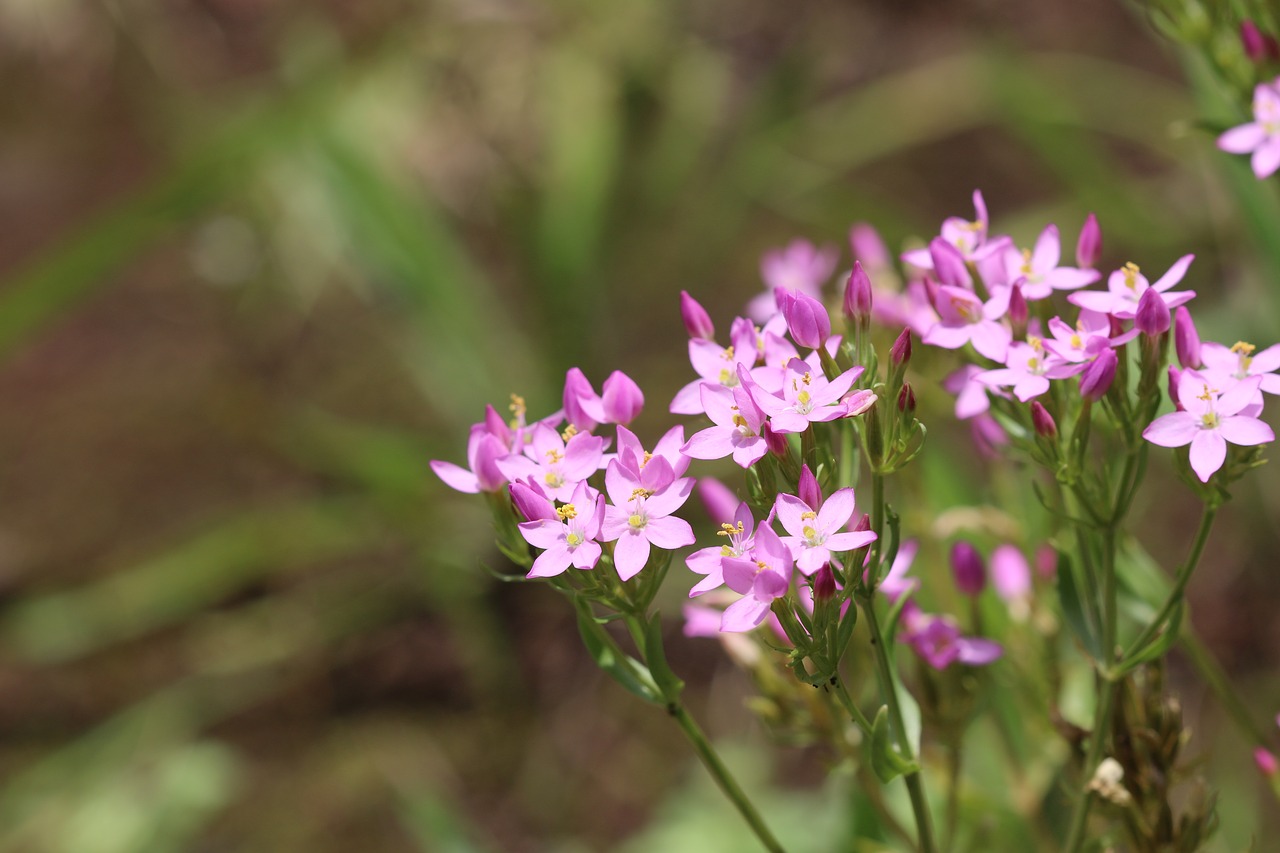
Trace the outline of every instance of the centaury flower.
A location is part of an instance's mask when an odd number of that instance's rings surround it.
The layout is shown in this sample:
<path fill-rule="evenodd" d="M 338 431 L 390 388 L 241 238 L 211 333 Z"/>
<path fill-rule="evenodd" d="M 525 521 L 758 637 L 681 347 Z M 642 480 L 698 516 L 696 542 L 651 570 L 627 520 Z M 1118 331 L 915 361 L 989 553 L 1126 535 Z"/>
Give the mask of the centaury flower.
<path fill-rule="evenodd" d="M 1257 395 L 1261 377 L 1251 377 L 1222 392 L 1212 387 L 1208 377 L 1195 371 L 1184 370 L 1178 382 L 1178 399 L 1185 411 L 1176 411 L 1159 417 L 1144 430 L 1143 437 L 1161 447 L 1180 447 L 1190 444 L 1190 464 L 1201 481 L 1206 482 L 1225 462 L 1227 442 L 1241 446 L 1251 446 L 1274 441 L 1274 433 L 1267 424 L 1256 418 L 1241 413 Z"/>

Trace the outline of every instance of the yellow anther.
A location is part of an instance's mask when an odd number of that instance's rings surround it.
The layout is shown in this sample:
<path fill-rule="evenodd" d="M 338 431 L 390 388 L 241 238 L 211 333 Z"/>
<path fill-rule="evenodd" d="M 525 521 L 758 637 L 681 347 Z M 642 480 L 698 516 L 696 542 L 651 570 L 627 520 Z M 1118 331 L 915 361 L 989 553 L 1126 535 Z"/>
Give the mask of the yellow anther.
<path fill-rule="evenodd" d="M 638 498 L 646 498 L 650 497 L 654 494 L 653 490 L 640 487 L 636 487 L 632 492 L 629 500 L 634 500 Z"/>
<path fill-rule="evenodd" d="M 1073 348 L 1078 349 L 1082 347 L 1082 340 L 1079 334 L 1073 334 L 1070 339 L 1070 344 Z"/>
<path fill-rule="evenodd" d="M 768 564 L 761 560 L 757 560 L 756 564 L 759 570 L 764 570 L 769 569 Z"/>
<path fill-rule="evenodd" d="M 811 372 L 807 371 L 803 375 L 801 381 L 806 385 L 812 384 L 812 376 Z"/>
<path fill-rule="evenodd" d="M 646 451 L 643 456 L 641 463 L 641 468 L 645 467 L 649 461 L 653 458 L 653 454 Z"/>
<path fill-rule="evenodd" d="M 1030 274 L 1034 271 L 1031 264 L 1032 254 L 1031 249 L 1023 249 L 1022 254 L 1023 262 L 1021 268 L 1021 272 L 1024 274 Z"/>
<path fill-rule="evenodd" d="M 1244 355 L 1249 357 L 1256 349 L 1255 345 L 1242 341 L 1237 341 L 1230 349 L 1231 352 Z"/>
<path fill-rule="evenodd" d="M 817 513 L 812 511 L 806 511 L 800 515 L 802 520 L 815 519 L 817 518 Z"/>
<path fill-rule="evenodd" d="M 735 356 L 734 348 L 731 344 L 723 350 L 721 356 L 724 360 L 732 362 Z"/>
<path fill-rule="evenodd" d="M 508 408 L 511 412 L 517 416 L 523 416 L 526 412 L 526 404 L 525 399 L 521 396 L 513 393 L 509 396 L 511 401 Z"/>
<path fill-rule="evenodd" d="M 562 521 L 572 519 L 577 517 L 576 507 L 571 502 L 556 509 L 557 515 Z"/>
<path fill-rule="evenodd" d="M 1038 353 L 1043 350 L 1043 342 L 1042 338 L 1030 334 L 1027 338 L 1028 344 Z"/>
<path fill-rule="evenodd" d="M 744 531 L 744 524 L 740 521 L 735 524 L 721 523 L 721 530 L 717 531 L 717 535 L 726 536 L 731 536 L 737 534 L 742 534 Z"/>
<path fill-rule="evenodd" d="M 554 464 L 563 460 L 564 456 L 562 452 L 554 448 L 546 450 L 545 454 L 549 464 Z"/>
<path fill-rule="evenodd" d="M 974 231 L 980 231 L 983 227 L 983 223 L 980 221 L 970 221 L 963 223 L 962 227 L 967 230 Z"/>
<path fill-rule="evenodd" d="M 1203 384 L 1203 394 L 1197 395 L 1197 399 L 1208 402 L 1213 401 L 1213 396 L 1216 392 L 1211 390 L 1207 384 Z"/>
<path fill-rule="evenodd" d="M 578 429 L 573 424 L 569 424 L 561 434 L 562 440 L 567 443 L 574 435 L 578 434 Z"/>
<path fill-rule="evenodd" d="M 634 529 L 639 529 L 645 525 L 645 519 L 639 514 L 633 514 L 629 516 L 628 525 Z"/>
<path fill-rule="evenodd" d="M 1126 262 L 1122 268 L 1124 280 L 1124 284 L 1131 289 L 1136 288 L 1136 278 L 1140 272 L 1140 268 L 1132 262 Z"/>
<path fill-rule="evenodd" d="M 805 525 L 802 529 L 803 536 L 807 539 L 814 539 L 817 535 L 816 529 L 811 526 Z"/>
<path fill-rule="evenodd" d="M 740 414 L 736 414 L 732 416 L 732 421 L 735 427 L 747 427 L 748 423 L 744 417 Z"/>

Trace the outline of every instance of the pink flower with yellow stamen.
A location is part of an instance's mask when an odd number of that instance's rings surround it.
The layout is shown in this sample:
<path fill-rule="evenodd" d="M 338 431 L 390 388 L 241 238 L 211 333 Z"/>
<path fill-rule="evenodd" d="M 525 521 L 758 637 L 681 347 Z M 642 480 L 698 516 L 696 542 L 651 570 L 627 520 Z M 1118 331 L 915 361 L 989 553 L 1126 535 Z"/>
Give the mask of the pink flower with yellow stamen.
<path fill-rule="evenodd" d="M 1143 437 L 1162 447 L 1180 447 L 1190 444 L 1190 464 L 1200 480 L 1205 483 L 1225 462 L 1227 442 L 1240 446 L 1251 446 L 1275 441 L 1272 429 L 1262 421 L 1242 413 L 1258 393 L 1261 377 L 1251 377 L 1236 384 L 1225 392 L 1213 387 L 1207 375 L 1191 370 L 1184 370 L 1178 381 L 1178 400 L 1183 409 L 1159 417 L 1144 430 Z"/>

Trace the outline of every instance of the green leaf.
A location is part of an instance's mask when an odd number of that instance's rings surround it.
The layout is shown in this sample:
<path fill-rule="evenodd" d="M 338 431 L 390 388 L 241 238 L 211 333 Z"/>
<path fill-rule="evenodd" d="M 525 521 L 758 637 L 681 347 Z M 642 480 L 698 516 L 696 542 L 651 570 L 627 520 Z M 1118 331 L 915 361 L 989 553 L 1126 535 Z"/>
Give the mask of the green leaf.
<path fill-rule="evenodd" d="M 870 744 L 871 762 L 873 770 L 880 781 L 886 785 L 899 775 L 914 772 L 919 768 L 914 762 L 907 761 L 893 746 L 888 721 L 888 705 L 882 705 L 877 713 L 873 723 Z"/>
<path fill-rule="evenodd" d="M 1096 659 L 1102 659 L 1100 639 L 1093 628 L 1085 611 L 1076 582 L 1075 570 L 1071 560 L 1065 553 L 1059 552 L 1058 568 L 1056 573 L 1059 597 L 1064 616 L 1072 631 L 1090 655 Z"/>
<path fill-rule="evenodd" d="M 1134 653 L 1132 657 L 1126 658 L 1118 667 L 1120 674 L 1126 674 L 1146 662 L 1162 657 L 1177 640 L 1179 636 L 1181 624 L 1185 610 L 1185 604 L 1180 602 L 1172 610 L 1162 631 L 1145 646 Z"/>
<path fill-rule="evenodd" d="M 586 601 L 575 599 L 579 631 L 586 649 L 598 666 L 627 690 L 645 700 L 657 704 L 663 704 L 664 700 L 649 671 L 643 664 L 628 656 L 621 654 L 604 633 L 605 629 L 598 623 Z"/>
<path fill-rule="evenodd" d="M 670 668 L 666 658 L 663 644 L 660 614 L 656 612 L 644 625 L 644 653 L 648 663 L 649 672 L 658 688 L 668 702 L 678 698 L 685 684 Z"/>

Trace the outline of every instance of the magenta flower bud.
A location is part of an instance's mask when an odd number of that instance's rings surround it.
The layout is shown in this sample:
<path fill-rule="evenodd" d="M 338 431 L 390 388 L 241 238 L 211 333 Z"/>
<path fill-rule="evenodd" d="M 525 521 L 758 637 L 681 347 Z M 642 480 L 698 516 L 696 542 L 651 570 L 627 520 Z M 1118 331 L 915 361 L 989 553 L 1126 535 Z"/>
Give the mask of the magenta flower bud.
<path fill-rule="evenodd" d="M 819 484 L 807 464 L 802 466 L 801 472 L 798 480 L 797 497 L 815 511 L 822 505 L 822 496 Z"/>
<path fill-rule="evenodd" d="M 734 492 L 722 482 L 714 478 L 705 476 L 698 479 L 695 486 L 698 496 L 712 521 L 718 524 L 733 523 L 740 501 Z"/>
<path fill-rule="evenodd" d="M 956 588 L 963 594 L 970 596 L 980 595 L 986 584 L 986 570 L 982 556 L 972 544 L 965 540 L 955 542 L 951 550 L 950 561 Z"/>
<path fill-rule="evenodd" d="M 852 254 L 855 260 L 864 264 L 874 270 L 878 270 L 891 267 L 893 262 L 887 247 L 876 229 L 868 223 L 856 223 L 850 230 L 849 238 Z"/>
<path fill-rule="evenodd" d="M 1254 751 L 1254 757 L 1255 763 L 1260 773 L 1269 778 L 1275 776 L 1280 767 L 1274 754 L 1262 747 L 1257 747 Z"/>
<path fill-rule="evenodd" d="M 819 349 L 831 334 L 831 322 L 825 306 L 819 301 L 804 293 L 795 292 L 784 303 L 780 300 L 789 333 L 797 345 L 811 349 Z"/>
<path fill-rule="evenodd" d="M 476 451 L 473 470 L 476 476 L 479 489 L 484 492 L 495 492 L 507 484 L 510 480 L 498 469 L 497 460 L 507 457 L 510 452 L 499 439 L 486 433 L 479 440 Z"/>
<path fill-rule="evenodd" d="M 1186 411 L 1179 399 L 1177 389 L 1181 378 L 1182 371 L 1173 365 L 1168 365 L 1168 392 L 1170 399 L 1174 404 L 1177 411 Z"/>
<path fill-rule="evenodd" d="M 1095 214 L 1091 212 L 1086 219 L 1079 236 L 1076 252 L 1076 258 L 1078 267 L 1086 269 L 1092 269 L 1100 258 L 1102 251 L 1102 234 Z"/>
<path fill-rule="evenodd" d="M 528 521 L 549 520 L 559 520 L 552 502 L 535 486 L 524 483 L 517 482 L 510 485 L 509 489 L 512 502 L 518 512 Z"/>
<path fill-rule="evenodd" d="M 760 435 L 764 438 L 766 446 L 773 455 L 779 458 L 785 458 L 789 452 L 789 445 L 785 434 L 776 433 L 771 427 L 767 420 L 762 426 Z"/>
<path fill-rule="evenodd" d="M 1043 405 L 1037 401 L 1031 401 L 1031 417 L 1034 428 L 1038 436 L 1049 439 L 1056 437 L 1058 431 L 1053 417 Z"/>
<path fill-rule="evenodd" d="M 1037 548 L 1035 555 L 1035 572 L 1043 581 L 1051 581 L 1056 577 L 1058 562 L 1058 556 L 1056 550 L 1047 543 Z"/>
<path fill-rule="evenodd" d="M 1005 544 L 996 548 L 992 555 L 991 564 L 992 585 L 1002 601 L 1009 602 L 1027 598 L 1031 590 L 1031 569 L 1022 551 L 1012 544 Z"/>
<path fill-rule="evenodd" d="M 935 275 L 941 284 L 968 288 L 972 288 L 972 281 L 965 263 L 963 256 L 957 248 L 942 238 L 934 238 L 928 246 L 934 266 Z"/>
<path fill-rule="evenodd" d="M 714 326 L 708 314 L 701 304 L 682 289 L 681 294 L 681 311 L 682 319 L 690 339 L 714 340 Z"/>
<path fill-rule="evenodd" d="M 899 368 L 909 363 L 912 355 L 911 333 L 909 327 L 903 329 L 891 347 L 890 352 L 891 365 L 895 368 Z"/>
<path fill-rule="evenodd" d="M 1153 288 L 1149 288 L 1140 297 L 1135 316 L 1135 327 L 1144 334 L 1154 338 L 1168 331 L 1171 325 L 1171 313 L 1161 294 Z"/>
<path fill-rule="evenodd" d="M 1174 321 L 1174 332 L 1175 348 L 1178 360 L 1183 368 L 1199 370 L 1202 365 L 1201 352 L 1201 342 L 1194 321 L 1185 306 L 1179 306 L 1175 312 Z"/>
<path fill-rule="evenodd" d="M 815 603 L 830 600 L 836 596 L 838 589 L 834 575 L 829 563 L 822 566 L 813 577 L 812 584 L 812 595 Z"/>
<path fill-rule="evenodd" d="M 870 320 L 872 309 L 872 291 L 870 279 L 863 269 L 860 262 L 855 261 L 854 267 L 848 279 L 844 295 L 843 306 L 845 316 L 848 320 L 856 325 L 863 325 Z"/>
<path fill-rule="evenodd" d="M 1096 402 L 1104 396 L 1110 388 L 1115 376 L 1118 364 L 1118 357 L 1113 349 L 1108 348 L 1101 351 L 1082 373 L 1080 381 L 1080 394 L 1086 399 Z"/>
<path fill-rule="evenodd" d="M 1015 283 L 1012 287 L 1008 309 L 1008 315 L 1012 329 L 1012 335 L 1015 340 L 1021 340 L 1026 337 L 1029 314 L 1028 306 L 1019 283 Z"/>
<path fill-rule="evenodd" d="M 1246 20 L 1241 23 L 1240 34 L 1242 46 L 1246 55 L 1252 62 L 1260 63 L 1268 59 L 1280 58 L 1280 44 L 1273 36 L 1263 33 L 1252 20 Z"/>
<path fill-rule="evenodd" d="M 603 412 L 600 400 L 589 381 L 578 367 L 574 367 L 567 372 L 563 395 L 563 407 L 566 420 L 579 431 L 589 432 L 594 429 L 603 418 Z"/>
<path fill-rule="evenodd" d="M 916 399 L 910 383 L 904 383 L 898 395 L 897 404 L 898 410 L 904 414 L 908 414 L 914 412 L 916 408 Z"/>
<path fill-rule="evenodd" d="M 929 306 L 937 310 L 938 305 L 939 287 L 939 283 L 930 276 L 924 275 L 922 282 Z"/>
<path fill-rule="evenodd" d="M 644 396 L 639 387 L 630 377 L 619 371 L 614 371 L 605 381 L 602 387 L 602 403 L 605 417 L 603 422 L 626 425 L 641 413 L 644 402 Z"/>

